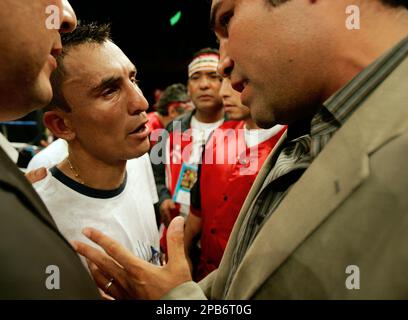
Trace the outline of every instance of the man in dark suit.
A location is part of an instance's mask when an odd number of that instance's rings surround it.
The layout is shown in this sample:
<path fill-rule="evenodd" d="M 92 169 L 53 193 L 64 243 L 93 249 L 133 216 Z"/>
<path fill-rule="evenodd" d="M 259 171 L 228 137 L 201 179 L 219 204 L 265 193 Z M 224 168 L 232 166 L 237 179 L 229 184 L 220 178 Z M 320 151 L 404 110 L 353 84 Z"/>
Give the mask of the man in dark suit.
<path fill-rule="evenodd" d="M 191 281 L 180 243 L 183 238 L 183 218 L 175 218 L 168 231 L 169 262 L 160 269 L 147 266 L 97 231 L 89 229 L 84 232 L 104 248 L 124 269 L 118 267 L 99 252 L 79 243 L 76 249 L 93 261 L 110 277 L 115 278 L 115 289 L 126 288 L 128 295 L 141 298 L 197 299 L 407 299 L 408 293 L 406 271 L 408 267 L 408 197 L 408 91 L 408 2 L 403 0 L 212 0 L 212 20 L 220 45 L 220 74 L 231 77 L 233 88 L 241 92 L 241 101 L 250 107 L 252 117 L 260 127 L 270 127 L 276 123 L 288 124 L 288 132 L 266 161 L 242 208 L 231 235 L 219 268 L 197 284 Z"/>
<path fill-rule="evenodd" d="M 45 206 L 28 182 L 4 151 L 0 149 L 0 299 L 98 299 L 98 292 L 75 252 L 57 229 Z M 67 0 L 2 0 L 0 4 L 0 86 L 0 121 L 15 119 L 44 106 L 51 100 L 52 92 L 49 78 L 56 65 L 55 57 L 62 51 L 60 33 L 72 31 L 76 25 L 76 16 Z"/>

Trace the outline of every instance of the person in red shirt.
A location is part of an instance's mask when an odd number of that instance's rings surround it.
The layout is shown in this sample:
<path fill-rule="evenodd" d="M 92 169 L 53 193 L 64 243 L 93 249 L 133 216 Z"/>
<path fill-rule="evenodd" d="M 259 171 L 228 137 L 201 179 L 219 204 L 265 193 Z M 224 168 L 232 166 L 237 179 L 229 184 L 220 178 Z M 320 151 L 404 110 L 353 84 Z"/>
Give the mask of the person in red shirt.
<path fill-rule="evenodd" d="M 159 210 L 161 221 L 165 227 L 163 233 L 161 244 L 162 252 L 167 253 L 166 238 L 166 229 L 171 220 L 178 215 L 188 215 L 190 210 L 190 188 L 194 183 L 197 170 L 196 166 L 201 160 L 202 150 L 213 130 L 224 124 L 224 111 L 222 99 L 219 93 L 222 81 L 217 71 L 219 60 L 219 51 L 211 48 L 205 48 L 195 53 L 188 67 L 188 78 L 187 87 L 189 95 L 196 109 L 185 113 L 169 124 L 162 136 L 158 137 L 159 141 L 151 150 L 150 155 L 153 167 L 159 199 Z"/>
<path fill-rule="evenodd" d="M 185 242 L 186 250 L 194 260 L 192 251 L 194 240 L 200 234 L 201 253 L 197 262 L 193 263 L 193 278 L 198 281 L 217 268 L 220 262 L 235 221 L 247 195 L 257 175 L 265 160 L 286 129 L 286 126 L 279 125 L 267 130 L 260 129 L 250 117 L 250 109 L 241 103 L 239 93 L 232 89 L 229 78 L 224 78 L 220 92 L 223 99 L 226 114 L 232 120 L 240 120 L 239 124 L 228 128 L 221 127 L 216 130 L 207 144 L 203 157 L 203 164 L 199 167 L 198 180 L 191 193 L 191 213 L 187 218 L 185 234 Z"/>
<path fill-rule="evenodd" d="M 187 92 L 187 88 L 182 84 L 179 83 L 168 86 L 161 95 L 157 104 L 157 111 L 153 112 L 149 112 L 147 115 L 149 121 L 148 125 L 151 132 L 150 139 L 151 144 L 151 148 L 157 143 L 157 139 L 161 134 L 161 130 L 165 129 L 169 123 L 189 109 L 190 98 Z"/>
<path fill-rule="evenodd" d="M 206 142 L 210 133 L 224 123 L 224 113 L 222 99 L 219 93 L 221 85 L 221 78 L 217 72 L 217 68 L 219 61 L 219 53 L 217 49 L 205 48 L 195 53 L 188 67 L 188 78 L 187 87 L 189 95 L 196 109 L 185 113 L 170 123 L 166 128 L 167 132 L 164 132 L 162 136 L 158 137 L 159 141 L 151 151 L 151 157 L 159 199 L 159 209 L 162 222 L 167 227 L 171 220 L 181 212 L 186 216 L 189 212 L 189 205 L 181 205 L 174 197 L 178 181 L 185 162 L 198 163 L 202 152 L 202 147 Z"/>

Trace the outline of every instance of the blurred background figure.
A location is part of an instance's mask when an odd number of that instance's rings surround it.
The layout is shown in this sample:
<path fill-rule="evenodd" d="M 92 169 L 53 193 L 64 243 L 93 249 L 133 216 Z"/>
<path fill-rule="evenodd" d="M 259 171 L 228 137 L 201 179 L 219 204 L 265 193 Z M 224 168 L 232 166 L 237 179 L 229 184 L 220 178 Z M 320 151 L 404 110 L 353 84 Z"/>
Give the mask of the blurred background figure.
<path fill-rule="evenodd" d="M 10 146 L 18 152 L 18 158 L 16 161 L 17 166 L 24 171 L 30 161 L 31 161 L 32 157 L 53 141 L 53 135 L 45 127 L 42 121 L 43 111 L 41 110 L 37 110 L 17 120 L 5 121 L 0 122 L 0 134 L 9 141 Z"/>
<path fill-rule="evenodd" d="M 203 148 L 212 132 L 223 124 L 225 120 L 222 99 L 219 92 L 221 87 L 221 78 L 217 71 L 219 59 L 219 50 L 211 48 L 204 48 L 194 54 L 188 67 L 188 75 L 187 90 L 195 108 L 170 122 L 161 138 L 160 142 L 153 148 L 150 155 L 152 160 L 159 200 L 159 213 L 164 226 L 167 227 L 171 220 L 179 214 L 187 216 L 190 210 L 190 188 L 179 188 L 185 172 L 189 172 L 191 177 L 192 172 L 197 172 L 197 165 L 200 161 Z M 161 243 L 162 250 L 166 252 L 166 231 L 164 231 Z M 160 152 L 164 153 L 159 157 Z M 194 183 L 189 183 L 190 187 Z"/>
<path fill-rule="evenodd" d="M 151 136 L 150 142 L 152 147 L 156 144 L 160 133 L 159 131 L 155 132 L 158 134 L 152 134 L 154 130 L 166 128 L 169 123 L 189 109 L 190 98 L 187 92 L 187 88 L 182 84 L 179 83 L 168 86 L 161 95 L 159 99 L 156 107 L 156 111 L 148 113 L 147 116 L 149 121 L 148 125 L 151 132 Z"/>

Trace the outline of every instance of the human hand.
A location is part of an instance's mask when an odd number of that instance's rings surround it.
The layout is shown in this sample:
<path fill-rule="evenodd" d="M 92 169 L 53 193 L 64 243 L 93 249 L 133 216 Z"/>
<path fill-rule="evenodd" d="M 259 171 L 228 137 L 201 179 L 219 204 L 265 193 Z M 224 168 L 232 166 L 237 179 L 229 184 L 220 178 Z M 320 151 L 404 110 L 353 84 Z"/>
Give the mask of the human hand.
<path fill-rule="evenodd" d="M 25 176 L 30 183 L 33 184 L 36 182 L 43 180 L 47 175 L 47 171 L 46 168 L 42 167 L 38 169 L 36 169 L 26 173 Z"/>
<path fill-rule="evenodd" d="M 175 287 L 185 282 L 192 280 L 184 249 L 184 218 L 180 217 L 176 217 L 170 224 L 167 232 L 168 254 L 168 261 L 166 265 L 162 266 L 157 266 L 149 263 L 135 256 L 129 251 L 117 242 L 98 231 L 90 228 L 83 231 L 84 235 L 104 249 L 105 253 L 81 242 L 73 242 L 72 244 L 77 252 L 87 258 L 88 262 L 89 268 L 98 286 L 106 293 L 116 299 L 158 299 Z M 112 278 L 114 279 L 112 285 L 107 286 Z"/>
<path fill-rule="evenodd" d="M 175 202 L 171 199 L 165 199 L 160 206 L 160 215 L 162 223 L 167 227 L 168 227 L 174 215 L 173 213 L 176 208 Z"/>
<path fill-rule="evenodd" d="M 44 148 L 48 147 L 50 143 L 43 139 L 41 140 L 40 141 L 40 145 Z"/>
<path fill-rule="evenodd" d="M 115 300 L 114 298 L 107 294 L 102 290 L 98 288 L 99 293 L 101 296 L 102 300 L 105 300 L 110 301 Z"/>

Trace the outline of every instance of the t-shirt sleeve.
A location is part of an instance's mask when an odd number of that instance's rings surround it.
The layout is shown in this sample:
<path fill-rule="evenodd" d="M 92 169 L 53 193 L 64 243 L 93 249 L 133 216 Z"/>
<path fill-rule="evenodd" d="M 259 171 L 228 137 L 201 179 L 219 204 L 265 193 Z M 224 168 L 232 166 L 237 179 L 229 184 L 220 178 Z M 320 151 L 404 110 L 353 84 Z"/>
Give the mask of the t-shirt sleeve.
<path fill-rule="evenodd" d="M 49 168 L 52 166 L 50 161 L 45 157 L 44 157 L 42 153 L 44 151 L 41 151 L 31 159 L 27 167 L 27 172 L 34 170 L 35 170 L 42 167 Z"/>
<path fill-rule="evenodd" d="M 27 172 L 43 167 L 49 169 L 63 161 L 68 155 L 68 145 L 66 141 L 62 139 L 58 139 L 52 143 L 47 147 L 34 156 L 29 163 L 27 167 Z"/>

